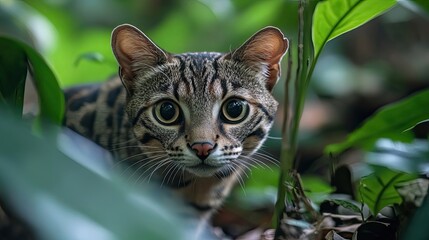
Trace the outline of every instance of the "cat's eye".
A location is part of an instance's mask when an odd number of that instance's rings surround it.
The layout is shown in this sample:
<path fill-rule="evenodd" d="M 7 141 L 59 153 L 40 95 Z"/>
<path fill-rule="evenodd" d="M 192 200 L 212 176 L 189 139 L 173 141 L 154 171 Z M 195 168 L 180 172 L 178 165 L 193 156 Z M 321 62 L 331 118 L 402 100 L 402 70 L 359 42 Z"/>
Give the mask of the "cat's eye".
<path fill-rule="evenodd" d="M 232 98 L 228 100 L 222 105 L 222 112 L 221 117 L 224 122 L 232 124 L 240 123 L 242 121 L 246 118 L 249 112 L 249 107 L 246 101 L 236 98 Z"/>
<path fill-rule="evenodd" d="M 165 100 L 156 104 L 155 108 L 154 109 L 154 115 L 157 121 L 161 123 L 161 124 L 168 125 L 176 124 L 178 122 L 180 115 L 180 111 L 179 107 L 175 102 L 167 100 Z"/>

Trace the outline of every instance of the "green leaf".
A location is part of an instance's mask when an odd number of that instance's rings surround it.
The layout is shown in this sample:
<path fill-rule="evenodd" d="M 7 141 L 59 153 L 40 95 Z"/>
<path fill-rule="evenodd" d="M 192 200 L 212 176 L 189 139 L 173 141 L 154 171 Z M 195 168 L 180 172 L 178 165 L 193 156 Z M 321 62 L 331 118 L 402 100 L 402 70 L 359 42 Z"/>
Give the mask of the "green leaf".
<path fill-rule="evenodd" d="M 403 200 L 394 187 L 398 184 L 416 179 L 416 175 L 399 172 L 391 170 L 387 168 L 381 167 L 374 167 L 375 172 L 361 179 L 360 187 L 359 191 L 360 191 L 361 200 L 367 205 L 374 215 L 375 215 L 382 209 L 387 206 L 395 204 L 400 204 Z"/>
<path fill-rule="evenodd" d="M 98 52 L 87 52 L 82 54 L 77 58 L 75 62 L 75 66 L 78 66 L 81 61 L 84 60 L 90 61 L 93 62 L 102 63 L 106 60 L 103 54 L 102 54 Z"/>
<path fill-rule="evenodd" d="M 31 47 L 21 42 L 3 37 L 0 37 L 0 47 L 2 50 L 0 54 L 0 100 L 5 101 L 10 105 L 14 105 L 19 113 L 22 114 L 22 109 L 25 85 L 25 81 L 28 69 L 31 75 L 38 94 L 40 111 L 39 119 L 48 119 L 52 122 L 61 125 L 64 111 L 64 97 L 62 91 L 59 86 L 56 77 L 41 55 Z"/>
<path fill-rule="evenodd" d="M 361 212 L 360 208 L 353 203 L 349 201 L 340 199 L 331 199 L 330 201 L 341 206 L 354 212 L 359 213 Z"/>
<path fill-rule="evenodd" d="M 191 239 L 198 229 L 190 216 L 189 219 L 178 213 L 193 216 L 183 204 L 164 192 L 160 192 L 160 188 L 155 186 L 135 184 L 133 188 L 110 170 L 107 174 L 98 174 L 86 168 L 81 164 L 71 159 L 55 148 L 56 136 L 47 134 L 42 139 L 31 134 L 21 121 L 0 111 L 2 118 L 0 122 L 0 135 L 5 137 L 0 138 L 0 197 L 7 208 L 12 210 L 31 227 L 40 239 L 119 239 L 123 240 L 144 239 Z M 68 144 L 69 152 L 80 152 L 81 148 Z M 199 239 L 212 239 L 203 232 Z M 94 154 L 88 159 L 80 159 L 84 162 L 93 161 Z"/>
<path fill-rule="evenodd" d="M 325 154 L 334 153 L 340 153 L 351 147 L 356 146 L 367 148 L 371 148 L 378 139 L 383 138 L 388 138 L 393 140 L 410 141 L 412 140 L 411 133 L 407 131 L 419 123 L 429 119 L 429 111 L 424 111 L 429 105 L 429 90 L 425 90 L 399 101 L 383 107 L 365 121 L 361 127 L 349 134 L 346 140 L 341 143 L 328 145 L 325 149 Z"/>
<path fill-rule="evenodd" d="M 421 10 L 427 13 L 425 14 L 429 14 L 429 1 L 425 0 L 413 0 L 409 2 L 407 1 L 402 1 L 399 3 L 404 4 L 413 4 L 417 5 L 420 9 L 423 9 Z"/>
<path fill-rule="evenodd" d="M 311 199 L 313 202 L 317 204 L 322 202 L 328 198 L 330 193 L 332 193 L 335 189 L 327 183 L 321 178 L 316 176 L 307 175 L 303 175 L 301 178 L 303 185 L 303 187 L 307 197 Z"/>
<path fill-rule="evenodd" d="M 22 47 L 25 51 L 29 60 L 29 64 L 31 65 L 33 80 L 38 93 L 39 101 L 40 113 L 39 117 L 49 119 L 50 121 L 59 125 L 63 123 L 62 122 L 64 112 L 65 102 L 63 93 L 59 85 L 56 77 L 51 69 L 41 55 L 28 45 L 21 43 Z"/>
<path fill-rule="evenodd" d="M 19 117 L 22 113 L 24 94 L 26 75 L 27 77 L 27 57 L 25 52 L 17 42 L 8 38 L 0 37 L 0 49 L 2 49 L 0 53 L 0 103 L 11 107 Z"/>
<path fill-rule="evenodd" d="M 254 210 L 263 207 L 270 206 L 276 201 L 276 197 L 279 174 L 279 169 L 274 166 L 270 167 L 261 165 L 262 166 L 252 168 L 252 170 L 247 174 L 249 178 L 245 181 L 244 187 L 236 187 L 229 201 L 231 205 L 238 206 L 241 208 Z"/>
<path fill-rule="evenodd" d="M 396 4 L 396 0 L 328 0 L 319 2 L 316 8 L 313 19 L 313 28 L 312 33 L 315 55 L 318 56 L 326 43 L 336 37 L 340 35 L 356 28 L 381 14 Z"/>

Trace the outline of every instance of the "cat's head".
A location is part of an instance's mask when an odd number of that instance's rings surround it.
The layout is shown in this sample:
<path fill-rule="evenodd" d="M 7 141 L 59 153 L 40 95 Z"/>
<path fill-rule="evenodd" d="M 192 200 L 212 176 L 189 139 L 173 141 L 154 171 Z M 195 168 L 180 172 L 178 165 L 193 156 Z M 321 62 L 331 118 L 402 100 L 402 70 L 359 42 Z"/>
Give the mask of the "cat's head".
<path fill-rule="evenodd" d="M 228 174 L 235 170 L 245 168 L 254 163 L 249 156 L 257 150 L 266 138 L 275 116 L 278 104 L 272 96 L 271 92 L 280 75 L 280 62 L 288 47 L 288 41 L 278 29 L 273 27 L 264 28 L 252 36 L 239 48 L 226 54 L 205 52 L 199 53 L 171 54 L 161 49 L 139 30 L 131 25 L 121 25 L 114 30 L 112 36 L 112 48 L 120 67 L 120 75 L 128 93 L 126 110 L 133 127 L 135 136 L 139 141 L 143 150 L 163 164 L 178 168 L 200 177 L 206 177 L 218 174 Z"/>

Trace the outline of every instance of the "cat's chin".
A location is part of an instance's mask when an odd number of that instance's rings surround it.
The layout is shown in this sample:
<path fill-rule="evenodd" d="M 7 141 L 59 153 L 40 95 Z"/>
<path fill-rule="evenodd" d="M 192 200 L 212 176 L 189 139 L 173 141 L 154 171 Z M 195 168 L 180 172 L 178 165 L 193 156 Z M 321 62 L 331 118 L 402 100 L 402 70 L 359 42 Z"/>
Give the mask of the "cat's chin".
<path fill-rule="evenodd" d="M 211 177 L 215 175 L 220 171 L 221 171 L 222 167 L 217 166 L 213 166 L 205 164 L 201 164 L 194 166 L 190 167 L 186 167 L 186 170 L 190 173 L 198 177 Z"/>

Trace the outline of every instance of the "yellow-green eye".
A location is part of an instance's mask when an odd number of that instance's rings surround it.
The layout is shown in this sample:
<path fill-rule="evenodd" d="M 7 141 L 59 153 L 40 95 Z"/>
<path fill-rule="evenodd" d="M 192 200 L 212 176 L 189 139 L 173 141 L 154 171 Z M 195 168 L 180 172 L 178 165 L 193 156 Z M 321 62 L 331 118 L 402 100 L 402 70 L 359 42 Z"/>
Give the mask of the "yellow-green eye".
<path fill-rule="evenodd" d="M 180 110 L 178 105 L 175 102 L 167 100 L 165 100 L 156 104 L 155 108 L 154 109 L 154 115 L 157 121 L 161 123 L 161 124 L 168 125 L 174 124 L 178 122 L 180 114 Z"/>
<path fill-rule="evenodd" d="M 235 124 L 240 122 L 244 120 L 247 116 L 249 112 L 249 107 L 246 101 L 241 99 L 236 98 L 232 98 L 228 100 L 222 105 L 222 112 L 221 116 L 223 121 L 227 123 Z"/>

